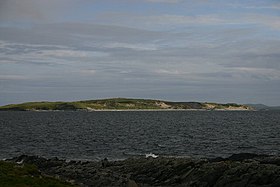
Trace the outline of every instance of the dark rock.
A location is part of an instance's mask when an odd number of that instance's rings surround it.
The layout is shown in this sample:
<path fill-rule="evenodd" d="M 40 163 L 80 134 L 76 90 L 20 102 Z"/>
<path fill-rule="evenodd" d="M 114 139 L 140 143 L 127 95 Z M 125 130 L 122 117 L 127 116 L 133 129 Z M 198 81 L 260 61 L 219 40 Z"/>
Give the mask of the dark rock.
<path fill-rule="evenodd" d="M 101 161 L 102 167 L 107 167 L 109 163 L 108 159 L 106 157 L 105 159 Z"/>
<path fill-rule="evenodd" d="M 122 161 L 109 161 L 105 159 L 99 162 L 91 161 L 83 162 L 59 160 L 58 158 L 48 159 L 35 156 L 30 156 L 24 155 L 8 160 L 14 162 L 35 164 L 43 174 L 58 177 L 76 184 L 80 186 L 92 186 L 96 187 L 101 186 L 122 186 L 126 187 L 151 186 L 215 186 L 236 186 L 240 187 L 245 186 L 280 186 L 280 168 L 279 163 L 280 157 L 276 156 L 261 155 L 247 154 L 237 154 L 232 156 L 227 159 L 218 158 L 213 160 L 182 158 L 171 158 L 159 157 L 155 159 L 145 158 L 132 158 Z"/>
<path fill-rule="evenodd" d="M 242 161 L 246 159 L 252 159 L 258 157 L 266 157 L 269 155 L 261 155 L 250 153 L 240 153 L 238 154 L 234 154 L 226 159 L 226 160 L 237 161 Z"/>
<path fill-rule="evenodd" d="M 227 160 L 221 157 L 215 157 L 217 158 L 209 159 L 208 158 L 209 162 L 219 162 Z"/>
<path fill-rule="evenodd" d="M 280 166 L 280 157 L 272 156 L 270 157 L 266 157 L 258 159 L 257 160 L 262 164 L 271 164 L 275 165 Z"/>

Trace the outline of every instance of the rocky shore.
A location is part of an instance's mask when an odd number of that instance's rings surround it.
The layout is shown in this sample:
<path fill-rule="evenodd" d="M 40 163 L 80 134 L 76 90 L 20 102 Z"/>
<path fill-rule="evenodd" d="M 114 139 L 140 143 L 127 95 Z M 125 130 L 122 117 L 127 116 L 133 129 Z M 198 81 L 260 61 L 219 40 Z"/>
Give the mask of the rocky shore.
<path fill-rule="evenodd" d="M 25 164 L 31 164 L 36 165 L 42 175 L 51 176 L 68 181 L 79 186 L 90 186 L 94 187 L 103 186 L 110 186 L 114 187 L 121 186 L 135 187 L 166 186 L 202 186 L 206 187 L 215 186 L 234 186 L 238 187 L 247 186 L 251 186 L 280 187 L 280 156 L 259 155 L 246 153 L 232 155 L 228 158 L 202 159 L 161 157 L 155 158 L 149 157 L 131 158 L 121 161 L 109 161 L 105 159 L 102 161 L 67 161 L 56 158 L 48 159 L 36 156 L 30 156 L 24 155 L 11 159 L 7 159 L 6 162 L 14 162 L 20 165 Z"/>

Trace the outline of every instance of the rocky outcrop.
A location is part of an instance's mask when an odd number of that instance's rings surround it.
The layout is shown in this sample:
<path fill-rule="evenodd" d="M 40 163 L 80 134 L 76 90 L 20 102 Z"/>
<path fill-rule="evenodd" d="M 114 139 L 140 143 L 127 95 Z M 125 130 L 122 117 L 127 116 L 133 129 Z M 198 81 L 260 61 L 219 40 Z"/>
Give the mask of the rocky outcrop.
<path fill-rule="evenodd" d="M 50 159 L 34 156 L 28 156 L 24 155 L 8 160 L 22 164 L 28 163 L 36 165 L 43 174 L 57 177 L 71 182 L 80 186 L 128 186 L 133 187 L 142 186 L 146 187 L 151 186 L 222 186 L 235 186 L 239 187 L 246 186 L 266 186 L 275 187 L 280 186 L 280 156 L 273 156 L 249 154 L 235 154 L 228 158 L 204 159 L 178 158 L 169 158 L 165 157 L 151 158 L 132 158 L 121 161 L 111 161 L 105 160 L 97 162 L 95 161 L 88 161 L 84 162 L 78 161 L 71 161 L 69 162 L 55 158 Z"/>

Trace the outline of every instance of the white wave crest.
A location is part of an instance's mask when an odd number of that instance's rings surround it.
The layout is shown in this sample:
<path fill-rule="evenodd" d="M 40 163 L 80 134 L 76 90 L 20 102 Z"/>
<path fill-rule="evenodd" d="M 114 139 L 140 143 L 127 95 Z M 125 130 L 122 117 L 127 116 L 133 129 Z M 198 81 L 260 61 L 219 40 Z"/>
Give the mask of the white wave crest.
<path fill-rule="evenodd" d="M 148 153 L 150 154 L 145 154 L 146 158 L 150 157 L 154 158 L 157 158 L 158 156 L 152 153 Z"/>

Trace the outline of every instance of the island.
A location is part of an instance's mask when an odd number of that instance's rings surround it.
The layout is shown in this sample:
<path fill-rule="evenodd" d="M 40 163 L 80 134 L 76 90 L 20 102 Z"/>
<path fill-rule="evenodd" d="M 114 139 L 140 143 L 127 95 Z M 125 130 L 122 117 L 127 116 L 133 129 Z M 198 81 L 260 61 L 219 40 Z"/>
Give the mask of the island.
<path fill-rule="evenodd" d="M 254 108 L 250 106 L 240 104 L 232 103 L 221 104 L 219 103 L 197 102 L 175 102 L 159 100 L 147 99 L 142 99 L 120 98 L 112 98 L 108 99 L 90 100 L 67 102 L 30 102 L 18 104 L 5 105 L 0 107 L 0 111 L 63 111 L 67 110 L 74 111 L 78 110 L 91 111 L 125 110 L 231 110 L 254 110 Z"/>

